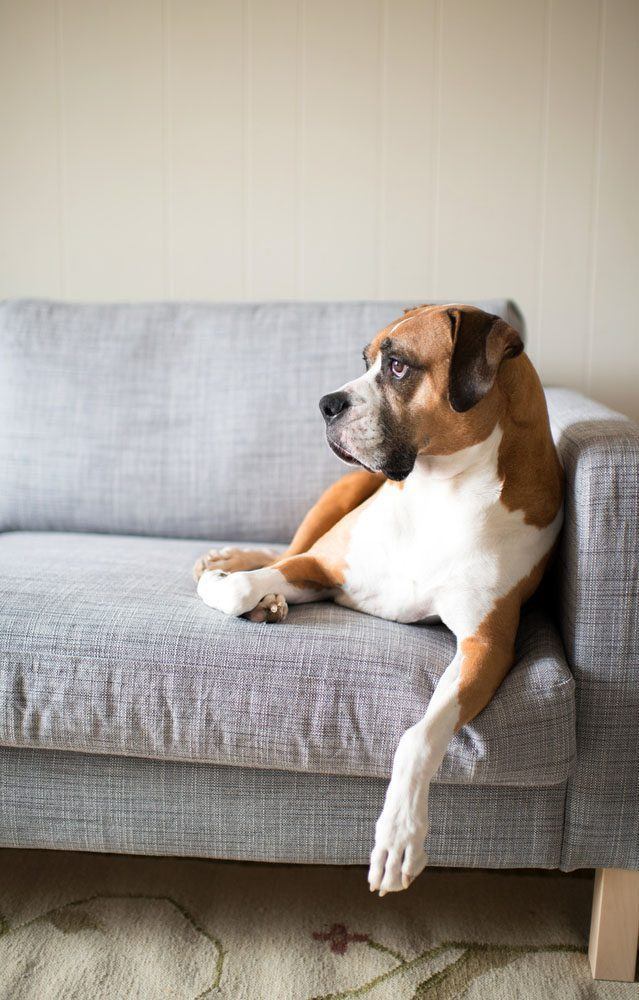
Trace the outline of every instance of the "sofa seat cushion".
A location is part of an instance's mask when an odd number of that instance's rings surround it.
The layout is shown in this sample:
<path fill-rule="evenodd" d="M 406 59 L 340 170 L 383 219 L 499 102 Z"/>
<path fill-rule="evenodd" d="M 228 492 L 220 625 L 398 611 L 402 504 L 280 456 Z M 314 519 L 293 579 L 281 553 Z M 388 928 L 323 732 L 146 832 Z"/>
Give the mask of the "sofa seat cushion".
<path fill-rule="evenodd" d="M 389 623 L 324 602 L 293 607 L 285 623 L 270 626 L 228 617 L 206 607 L 196 596 L 190 567 L 210 542 L 86 534 L 13 532 L 0 535 L 0 744 L 259 768 L 370 777 L 387 777 L 399 735 L 423 714 L 437 679 L 454 655 L 454 638 L 445 627 Z M 525 611 L 518 639 L 518 661 L 487 709 L 455 736 L 438 776 L 439 782 L 544 786 L 565 781 L 574 755 L 574 687 L 556 630 L 538 608 Z"/>

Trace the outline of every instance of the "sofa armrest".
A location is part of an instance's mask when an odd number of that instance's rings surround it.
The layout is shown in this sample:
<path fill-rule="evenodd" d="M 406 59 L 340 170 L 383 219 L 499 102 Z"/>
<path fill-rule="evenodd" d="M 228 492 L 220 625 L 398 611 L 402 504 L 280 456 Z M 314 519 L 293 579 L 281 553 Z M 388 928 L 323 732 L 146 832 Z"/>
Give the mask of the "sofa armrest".
<path fill-rule="evenodd" d="M 577 734 L 577 762 L 568 792 L 562 867 L 569 869 L 582 866 L 639 868 L 639 633 L 636 620 L 639 601 L 639 425 L 571 390 L 547 389 L 547 397 L 552 430 L 566 473 L 565 523 L 556 568 L 559 621 L 568 660 L 576 681 Z"/>

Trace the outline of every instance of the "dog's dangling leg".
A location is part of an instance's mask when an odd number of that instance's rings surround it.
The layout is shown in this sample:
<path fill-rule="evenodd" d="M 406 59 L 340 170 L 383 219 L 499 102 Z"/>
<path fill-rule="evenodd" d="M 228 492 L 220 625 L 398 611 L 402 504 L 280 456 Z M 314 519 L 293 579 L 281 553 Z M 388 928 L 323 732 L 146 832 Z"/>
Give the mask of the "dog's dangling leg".
<path fill-rule="evenodd" d="M 368 878 L 371 891 L 379 890 L 380 895 L 406 888 L 427 864 L 425 842 L 428 831 L 428 800 L 430 784 L 440 766 L 454 733 L 473 718 L 487 705 L 514 661 L 514 641 L 519 619 L 520 605 L 519 595 L 515 594 L 512 601 L 501 608 L 497 622 L 492 614 L 483 621 L 475 634 L 459 639 L 456 656 L 439 679 L 423 718 L 402 735 L 394 759 L 391 778 L 386 794 L 384 806 L 376 825 L 375 843 L 371 856 Z"/>

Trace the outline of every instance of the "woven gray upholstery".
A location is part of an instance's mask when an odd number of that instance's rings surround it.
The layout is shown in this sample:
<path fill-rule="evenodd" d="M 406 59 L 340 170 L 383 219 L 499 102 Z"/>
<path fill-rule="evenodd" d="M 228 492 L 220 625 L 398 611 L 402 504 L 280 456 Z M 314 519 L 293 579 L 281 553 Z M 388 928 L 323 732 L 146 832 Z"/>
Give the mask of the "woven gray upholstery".
<path fill-rule="evenodd" d="M 383 802 L 385 783 L 379 779 L 307 774 L 0 747 L 0 845 L 310 863 L 366 863 L 369 855 L 375 820 Z M 528 788 L 434 785 L 431 794 L 431 829 L 427 843 L 430 864 L 495 867 L 555 867 L 559 864 L 565 787 Z"/>
<path fill-rule="evenodd" d="M 270 626 L 233 618 L 207 608 L 197 597 L 189 570 L 206 543 L 131 537 L 56 533 L 8 533 L 0 536 L 0 630 L 4 646 L 0 676 L 0 744 L 349 775 L 388 776 L 400 733 L 423 715 L 438 676 L 454 657 L 454 637 L 442 626 L 412 626 L 384 621 L 324 602 L 293 607 L 286 622 Z M 487 709 L 455 737 L 438 778 L 443 782 L 541 786 L 565 781 L 574 753 L 573 684 L 556 631 L 538 610 L 526 613 L 518 642 L 518 662 Z"/>
<path fill-rule="evenodd" d="M 396 317 L 405 303 L 286 303 L 222 305 L 157 304 L 141 305 L 81 305 L 26 301 L 0 304 L 0 529 L 80 530 L 190 538 L 213 537 L 287 542 L 310 505 L 344 469 L 325 444 L 319 398 L 363 370 L 361 350 L 375 332 Z M 488 301 L 485 307 L 517 324 L 515 308 L 505 301 Z"/>
<path fill-rule="evenodd" d="M 639 868 L 639 630 L 637 616 L 639 604 L 639 427 L 617 413 L 568 390 L 551 389 L 547 392 L 552 425 L 567 474 L 566 518 L 557 569 L 561 627 L 566 651 L 576 682 L 578 763 L 568 789 L 562 867 L 569 869 L 586 866 Z"/>

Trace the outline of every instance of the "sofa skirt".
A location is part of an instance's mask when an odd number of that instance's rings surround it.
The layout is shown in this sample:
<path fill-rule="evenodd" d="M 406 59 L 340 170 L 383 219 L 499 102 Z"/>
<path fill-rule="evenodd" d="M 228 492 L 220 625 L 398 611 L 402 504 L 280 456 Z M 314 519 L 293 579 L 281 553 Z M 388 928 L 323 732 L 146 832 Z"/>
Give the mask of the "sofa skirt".
<path fill-rule="evenodd" d="M 368 860 L 376 819 L 383 802 L 386 782 L 376 779 L 196 764 L 118 756 L 0 747 L 0 846 L 179 856 L 286 863 L 363 864 Z M 542 787 L 433 784 L 430 803 L 431 826 L 427 846 L 430 863 L 435 866 L 484 867 L 560 867 L 566 783 Z"/>

